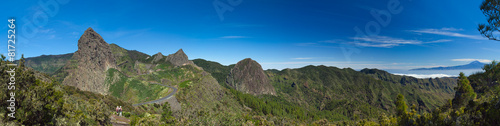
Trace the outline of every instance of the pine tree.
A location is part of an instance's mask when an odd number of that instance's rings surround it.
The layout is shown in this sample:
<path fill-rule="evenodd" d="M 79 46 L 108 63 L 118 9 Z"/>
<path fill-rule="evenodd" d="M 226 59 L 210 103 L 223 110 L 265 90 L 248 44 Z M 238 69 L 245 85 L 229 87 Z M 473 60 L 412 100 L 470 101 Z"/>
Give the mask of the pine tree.
<path fill-rule="evenodd" d="M 500 26 L 500 12 L 499 14 L 500 2 L 497 0 L 486 0 L 484 1 L 483 1 L 480 7 L 480 8 L 484 15 L 488 18 L 487 21 L 489 23 L 485 24 L 479 24 L 478 27 L 479 32 L 484 36 L 492 40 L 500 41 L 498 36 L 497 36 L 492 33 L 497 32 L 499 32 L 500 30 L 498 27 Z"/>
<path fill-rule="evenodd" d="M 456 89 L 455 87 L 456 92 L 455 97 L 453 100 L 453 108 L 458 108 L 465 105 L 470 100 L 471 100 L 475 99 L 476 95 L 471 85 L 470 86 L 470 82 L 466 76 L 465 76 L 462 71 L 459 75 L 459 79 Z"/>
<path fill-rule="evenodd" d="M 24 68 L 25 66 L 24 67 L 25 61 L 24 54 L 22 54 L 21 59 L 19 61 L 19 66 L 20 68 Z"/>
<path fill-rule="evenodd" d="M 396 102 L 396 109 L 399 125 L 407 125 L 411 124 L 410 119 L 411 121 L 411 116 L 408 114 L 412 114 L 407 112 L 408 106 L 406 104 L 404 96 L 402 94 L 398 94 Z"/>
<path fill-rule="evenodd" d="M 402 94 L 398 94 L 397 98 L 396 105 L 397 116 L 401 116 L 406 114 L 407 112 L 408 106 L 406 105 L 404 96 Z"/>
<path fill-rule="evenodd" d="M 3 62 L 4 61 L 5 61 L 6 58 L 7 57 L 2 54 L 0 54 Z"/>

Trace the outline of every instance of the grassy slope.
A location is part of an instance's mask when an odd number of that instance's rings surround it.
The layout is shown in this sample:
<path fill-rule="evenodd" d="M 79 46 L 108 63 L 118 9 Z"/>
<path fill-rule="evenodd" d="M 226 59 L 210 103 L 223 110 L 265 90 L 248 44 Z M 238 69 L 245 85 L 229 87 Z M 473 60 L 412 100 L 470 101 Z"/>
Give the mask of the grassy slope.
<path fill-rule="evenodd" d="M 135 74 L 137 71 L 134 67 L 136 61 L 143 62 L 144 62 L 149 55 L 133 50 L 127 50 L 115 44 L 110 44 L 110 47 L 112 52 L 115 57 L 116 63 L 117 65 L 124 74 L 129 75 Z"/>
<path fill-rule="evenodd" d="M 108 69 L 107 73 L 106 84 L 110 85 L 109 91 L 111 95 L 131 103 L 139 103 L 153 100 L 158 99 L 167 95 L 168 95 L 168 88 L 160 85 L 152 84 L 133 78 L 129 78 L 127 77 L 119 71 L 115 69 L 111 68 L 112 69 Z"/>

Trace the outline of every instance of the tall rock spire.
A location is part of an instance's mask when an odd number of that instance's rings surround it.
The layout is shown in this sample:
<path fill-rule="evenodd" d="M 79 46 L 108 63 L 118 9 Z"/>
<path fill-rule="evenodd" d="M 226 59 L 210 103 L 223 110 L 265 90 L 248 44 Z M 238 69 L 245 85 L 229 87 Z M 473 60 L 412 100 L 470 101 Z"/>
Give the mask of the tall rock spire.
<path fill-rule="evenodd" d="M 72 61 L 65 65 L 77 66 L 73 69 L 69 69 L 68 76 L 64 79 L 63 84 L 74 86 L 82 90 L 96 92 L 103 94 L 107 93 L 109 87 L 104 85 L 104 81 L 106 76 L 105 71 L 110 68 L 116 68 L 116 62 L 110 48 L 110 45 L 97 33 L 91 28 L 88 28 L 83 34 L 78 41 L 78 50 L 73 54 Z"/>

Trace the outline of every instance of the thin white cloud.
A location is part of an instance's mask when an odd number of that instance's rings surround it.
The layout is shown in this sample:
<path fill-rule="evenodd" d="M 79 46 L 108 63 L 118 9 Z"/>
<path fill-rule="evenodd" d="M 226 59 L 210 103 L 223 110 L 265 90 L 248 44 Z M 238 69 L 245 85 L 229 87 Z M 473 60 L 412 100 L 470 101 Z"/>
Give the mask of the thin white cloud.
<path fill-rule="evenodd" d="M 244 38 L 248 38 L 245 36 L 224 36 L 219 38 L 229 39 L 233 39 Z"/>
<path fill-rule="evenodd" d="M 489 63 L 493 61 L 492 60 L 484 59 L 452 59 L 452 61 L 461 61 L 468 62 L 477 61 L 485 63 Z"/>
<path fill-rule="evenodd" d="M 398 44 L 380 44 L 366 43 L 354 43 L 359 46 L 370 47 L 378 47 L 389 48 L 400 45 Z"/>
<path fill-rule="evenodd" d="M 299 57 L 297 58 L 293 58 L 291 59 L 298 60 L 304 60 L 313 59 L 313 57 Z"/>
<path fill-rule="evenodd" d="M 413 30 L 409 30 L 410 32 L 419 33 L 433 34 L 440 35 L 456 37 L 466 38 L 473 39 L 482 40 L 486 40 L 485 38 L 479 35 L 469 35 L 455 32 L 458 31 L 460 31 L 464 29 L 447 28 L 443 28 L 441 29 L 427 29 Z"/>
<path fill-rule="evenodd" d="M 336 39 L 334 40 L 328 40 L 318 41 L 321 43 L 344 43 L 344 40 Z"/>
<path fill-rule="evenodd" d="M 297 46 L 306 46 L 317 45 L 317 43 L 313 43 L 311 42 L 309 43 L 296 43 Z"/>
<path fill-rule="evenodd" d="M 391 48 L 397 46 L 406 45 L 410 44 L 411 45 L 416 45 L 428 43 L 433 43 L 448 42 L 452 40 L 442 39 L 433 41 L 425 42 L 418 40 L 411 40 L 396 38 L 394 38 L 386 36 L 366 36 L 362 37 L 356 37 L 350 38 L 357 41 L 352 43 L 358 46 L 370 47 L 374 47 Z"/>
<path fill-rule="evenodd" d="M 426 42 L 424 43 L 436 43 L 449 42 L 453 40 L 444 39 L 441 39 L 439 40 L 438 40 Z"/>
<path fill-rule="evenodd" d="M 39 29 L 38 32 L 41 33 L 54 33 L 56 32 L 52 29 Z"/>
<path fill-rule="evenodd" d="M 50 35 L 49 34 L 48 39 L 53 39 L 57 37 L 54 35 Z"/>
<path fill-rule="evenodd" d="M 448 28 L 444 27 L 445 28 L 441 28 L 441 30 L 452 31 L 463 31 L 463 29 L 461 28 L 459 29 L 451 27 Z"/>
<path fill-rule="evenodd" d="M 446 77 L 457 77 L 455 76 L 444 74 L 408 74 L 394 73 L 396 75 L 409 76 L 417 78 L 434 78 L 439 77 L 437 78 Z"/>
<path fill-rule="evenodd" d="M 393 38 L 385 36 L 376 36 L 368 37 L 370 36 L 366 36 L 364 37 L 355 37 L 352 39 L 359 40 L 369 42 L 377 43 L 390 44 L 420 44 L 423 42 L 416 40 L 408 40 L 396 38 Z"/>

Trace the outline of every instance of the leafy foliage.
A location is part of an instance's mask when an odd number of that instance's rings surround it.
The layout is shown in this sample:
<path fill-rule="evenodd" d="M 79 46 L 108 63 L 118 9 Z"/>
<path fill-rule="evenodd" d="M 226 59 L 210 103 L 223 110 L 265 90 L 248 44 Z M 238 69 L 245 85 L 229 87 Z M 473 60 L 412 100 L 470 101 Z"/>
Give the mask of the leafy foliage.
<path fill-rule="evenodd" d="M 499 40 L 498 36 L 495 36 L 494 33 L 499 31 L 498 27 L 500 26 L 500 12 L 499 14 L 500 2 L 497 0 L 486 0 L 484 1 L 483 1 L 480 7 L 480 8 L 483 13 L 487 18 L 487 24 L 480 24 L 478 25 L 478 29 L 481 34 L 487 38 L 488 38 L 491 40 L 495 40 L 499 41 Z"/>
<path fill-rule="evenodd" d="M 464 73 L 461 72 L 459 75 L 459 79 L 458 84 L 456 91 L 455 97 L 453 100 L 453 104 L 455 108 L 461 106 L 462 106 L 468 103 L 468 101 L 473 100 L 476 96 L 476 94 L 472 88 L 469 81 L 465 75 L 464 77 Z"/>
<path fill-rule="evenodd" d="M 36 79 L 33 71 L 21 64 L 15 68 L 14 76 L 15 88 L 8 89 L 7 86 L 0 86 L 0 99 L 4 101 L 16 99 L 14 102 L 1 102 L 0 105 L 2 106 L 6 106 L 5 108 L 0 110 L 2 117 L 2 121 L 14 121 L 24 125 L 44 124 L 48 125 L 52 125 L 56 124 L 51 120 L 54 120 L 63 114 L 61 110 L 64 101 L 63 96 L 63 92 L 55 87 L 56 82 L 52 82 L 48 83 Z M 4 65 L 0 65 L 1 73 L 0 83 L 7 84 L 11 82 L 10 74 L 6 72 L 14 68 Z M 14 105 L 15 112 L 14 117 L 16 118 L 9 118 L 9 113 L 13 112 L 6 108 L 11 105 Z M 22 63 L 26 60 L 22 57 L 19 62 Z M 1 61 L 0 60 L 1 64 L 5 64 L 10 63 L 5 61 Z M 12 92 L 15 96 L 11 97 Z"/>

